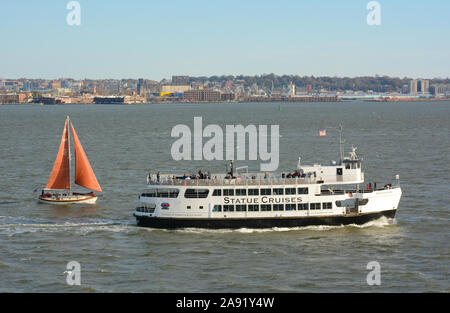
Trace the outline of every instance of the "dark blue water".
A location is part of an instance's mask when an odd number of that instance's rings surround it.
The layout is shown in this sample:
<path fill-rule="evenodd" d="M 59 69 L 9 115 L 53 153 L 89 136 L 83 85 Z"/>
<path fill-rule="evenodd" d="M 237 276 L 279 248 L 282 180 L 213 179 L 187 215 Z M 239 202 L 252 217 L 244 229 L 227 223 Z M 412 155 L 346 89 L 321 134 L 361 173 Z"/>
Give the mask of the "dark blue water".
<path fill-rule="evenodd" d="M 382 292 L 449 291 L 449 148 L 450 102 L 408 102 L 386 103 L 344 102 L 340 103 L 290 103 L 276 104 L 252 103 L 124 105 L 0 106 L 0 282 L 0 292 L 69 292 L 73 291 L 102 292 L 109 291 L 122 292 L 348 292 L 375 291 Z M 223 172 L 227 161 L 173 161 L 169 150 L 175 139 L 169 135 L 176 124 L 193 125 L 193 116 L 202 116 L 204 124 L 280 125 L 280 169 L 295 168 L 299 154 L 304 164 L 337 160 L 339 156 L 338 133 L 330 128 L 326 137 L 317 137 L 318 130 L 343 123 L 346 152 L 354 144 L 363 157 L 366 179 L 382 183 L 391 182 L 395 174 L 400 174 L 403 193 L 395 223 L 382 219 L 362 226 L 256 230 L 155 230 L 136 227 L 132 214 L 145 184 L 146 173 L 150 170 L 193 172 L 200 168 Z M 55 159 L 66 115 L 70 116 L 104 192 L 97 204 L 62 207 L 39 204 L 33 191 L 46 183 Z M 66 264 L 73 260 L 81 264 L 81 286 L 66 285 Z M 381 265 L 381 286 L 369 286 L 366 281 L 367 263 L 375 260 Z M 249 165 L 251 170 L 258 170 L 260 161 L 240 162 L 238 166 Z"/>

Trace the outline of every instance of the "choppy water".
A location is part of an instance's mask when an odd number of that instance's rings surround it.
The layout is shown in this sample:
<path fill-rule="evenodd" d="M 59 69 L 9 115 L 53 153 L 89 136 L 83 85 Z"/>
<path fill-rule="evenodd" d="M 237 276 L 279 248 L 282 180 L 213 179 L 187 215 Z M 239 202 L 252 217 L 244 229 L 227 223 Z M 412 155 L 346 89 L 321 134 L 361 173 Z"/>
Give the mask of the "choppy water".
<path fill-rule="evenodd" d="M 449 148 L 450 102 L 350 103 L 295 103 L 277 104 L 165 104 L 117 106 L 97 105 L 35 106 L 0 106 L 0 292 L 300 292 L 329 292 L 392 291 L 396 292 L 449 291 Z M 176 162 L 171 159 L 170 148 L 175 139 L 170 137 L 171 128 L 178 124 L 193 125 L 193 116 L 203 116 L 203 124 L 280 124 L 280 168 L 295 168 L 300 153 L 304 164 L 338 158 L 337 132 L 329 129 L 325 138 L 316 136 L 319 129 L 343 123 L 347 151 L 353 143 L 364 157 L 366 178 L 384 184 L 397 174 L 401 177 L 403 195 L 395 222 L 380 220 L 361 226 L 255 230 L 204 230 L 200 229 L 158 230 L 137 227 L 132 215 L 149 170 L 196 171 L 200 168 L 223 172 L 226 162 Z M 39 204 L 33 191 L 46 183 L 56 155 L 66 115 L 70 115 L 104 192 L 104 196 L 97 204 L 66 207 Z M 73 260 L 81 263 L 81 286 L 67 286 L 64 273 L 68 262 Z M 381 266 L 381 286 L 368 286 L 366 282 L 366 264 L 377 260 Z M 260 162 L 239 163 L 257 170 Z"/>

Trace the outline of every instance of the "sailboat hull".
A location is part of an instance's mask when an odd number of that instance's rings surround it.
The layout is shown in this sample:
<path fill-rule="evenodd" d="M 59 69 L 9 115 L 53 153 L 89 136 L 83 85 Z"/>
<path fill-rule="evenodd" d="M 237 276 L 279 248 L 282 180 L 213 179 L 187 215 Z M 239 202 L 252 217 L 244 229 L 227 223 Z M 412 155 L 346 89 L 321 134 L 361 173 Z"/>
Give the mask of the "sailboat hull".
<path fill-rule="evenodd" d="M 54 197 L 44 197 L 40 196 L 39 199 L 40 202 L 50 204 L 73 204 L 77 203 L 82 204 L 94 204 L 97 200 L 98 197 L 94 195 L 95 196 L 89 195 L 70 195 L 72 196 Z"/>

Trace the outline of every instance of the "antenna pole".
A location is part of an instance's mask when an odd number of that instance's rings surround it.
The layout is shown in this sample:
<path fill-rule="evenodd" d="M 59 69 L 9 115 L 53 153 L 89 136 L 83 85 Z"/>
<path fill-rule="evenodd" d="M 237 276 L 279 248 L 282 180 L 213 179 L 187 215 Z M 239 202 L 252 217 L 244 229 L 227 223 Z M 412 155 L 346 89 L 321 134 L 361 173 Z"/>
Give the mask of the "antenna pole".
<path fill-rule="evenodd" d="M 340 135 L 339 141 L 340 153 L 340 160 L 341 158 L 340 162 L 342 165 L 343 157 L 343 150 L 342 143 L 343 145 L 342 138 L 342 124 L 341 122 L 339 126 L 340 128 L 339 127 Z"/>

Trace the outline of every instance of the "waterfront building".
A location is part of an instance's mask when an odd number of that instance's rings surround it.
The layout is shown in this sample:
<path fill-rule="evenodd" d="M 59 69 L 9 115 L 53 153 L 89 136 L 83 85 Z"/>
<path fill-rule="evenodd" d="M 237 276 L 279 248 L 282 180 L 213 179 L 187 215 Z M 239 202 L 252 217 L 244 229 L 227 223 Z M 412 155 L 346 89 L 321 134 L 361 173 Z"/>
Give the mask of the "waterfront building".
<path fill-rule="evenodd" d="M 144 94 L 145 93 L 144 82 L 144 81 L 141 77 L 138 81 L 137 86 L 137 95 L 140 96 Z"/>
<path fill-rule="evenodd" d="M 172 76 L 172 85 L 190 85 L 189 80 L 189 76 Z"/>
<path fill-rule="evenodd" d="M 183 93 L 183 100 L 192 102 L 209 101 L 220 101 L 221 99 L 221 93 L 218 91 L 207 89 L 202 89 L 200 90 L 189 90 Z"/>
<path fill-rule="evenodd" d="M 125 99 L 124 97 L 94 97 L 94 98 L 93 102 L 96 104 L 123 104 Z"/>
<path fill-rule="evenodd" d="M 429 80 L 421 79 L 422 80 L 418 80 L 418 92 L 419 90 L 421 94 L 424 94 L 429 92 Z"/>
<path fill-rule="evenodd" d="M 415 95 L 416 93 L 417 95 L 418 87 L 418 83 L 417 79 L 412 79 L 411 81 L 410 79 L 409 86 L 409 94 Z"/>
<path fill-rule="evenodd" d="M 164 85 L 162 86 L 161 87 L 161 92 L 168 93 L 183 93 L 186 91 L 191 90 L 191 89 L 190 85 Z"/>

